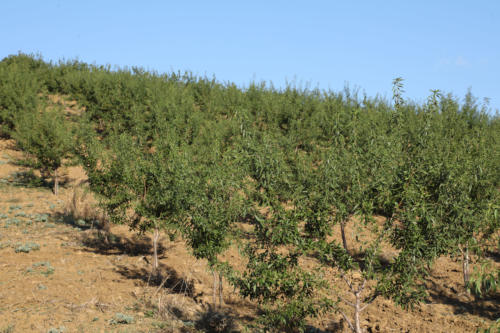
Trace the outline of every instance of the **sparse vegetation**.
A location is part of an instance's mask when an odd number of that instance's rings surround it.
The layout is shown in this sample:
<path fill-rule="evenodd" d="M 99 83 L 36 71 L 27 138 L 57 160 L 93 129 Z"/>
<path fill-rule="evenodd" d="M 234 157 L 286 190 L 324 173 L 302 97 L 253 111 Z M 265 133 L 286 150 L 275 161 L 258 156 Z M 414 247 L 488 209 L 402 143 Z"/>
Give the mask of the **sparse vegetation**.
<path fill-rule="evenodd" d="M 131 324 L 134 322 L 134 318 L 131 316 L 126 314 L 120 313 L 116 313 L 114 317 L 110 321 L 110 322 L 112 325 L 121 324 Z"/>
<path fill-rule="evenodd" d="M 15 252 L 18 253 L 28 253 L 31 251 L 36 251 L 40 249 L 40 245 L 36 243 L 30 242 L 23 245 L 18 246 L 15 248 Z"/>
<path fill-rule="evenodd" d="M 46 332 L 49 333 L 62 333 L 66 332 L 66 328 L 63 326 L 61 326 L 57 328 L 51 328 Z"/>
<path fill-rule="evenodd" d="M 8 327 L 2 328 L 0 332 L 3 333 L 13 333 L 14 331 L 14 327 L 15 326 L 11 325 L 6 326 Z"/>

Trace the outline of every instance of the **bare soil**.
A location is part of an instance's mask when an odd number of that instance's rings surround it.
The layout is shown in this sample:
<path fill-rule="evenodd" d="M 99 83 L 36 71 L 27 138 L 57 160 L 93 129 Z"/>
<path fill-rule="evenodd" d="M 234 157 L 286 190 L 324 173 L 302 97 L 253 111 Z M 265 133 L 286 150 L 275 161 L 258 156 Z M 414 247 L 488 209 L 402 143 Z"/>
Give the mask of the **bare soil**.
<path fill-rule="evenodd" d="M 171 240 L 166 236 L 162 237 L 160 256 L 161 278 L 151 277 L 152 248 L 150 235 L 138 235 L 124 226 L 104 225 L 101 220 L 82 224 L 82 219 L 89 221 L 102 218 L 90 194 L 85 193 L 85 174 L 78 166 L 64 169 L 65 180 L 58 196 L 54 196 L 49 187 L 29 187 L 30 183 L 19 180 L 19 175 L 28 170 L 15 163 L 22 154 L 14 149 L 12 141 L 2 140 L 0 144 L 0 332 L 195 332 L 208 331 L 212 296 L 212 276 L 204 261 L 197 260 L 189 253 L 181 237 Z M 434 266 L 434 272 L 429 278 L 430 296 L 427 302 L 408 312 L 397 307 L 390 300 L 378 299 L 363 313 L 363 327 L 369 332 L 475 332 L 477 328 L 488 326 L 500 316 L 500 301 L 498 297 L 478 301 L 464 292 L 460 263 L 450 258 L 440 258 Z M 224 304 L 218 319 L 233 320 L 235 331 L 253 332 L 252 323 L 258 316 L 258 305 L 240 298 L 227 284 L 224 291 Z M 329 314 L 310 323 L 316 332 L 349 332 L 340 314 Z M 349 243 L 355 244 L 355 230 L 350 226 L 347 234 Z M 237 260 L 238 256 L 231 251 L 227 255 Z M 339 289 L 346 287 L 338 280 Z M 351 310 L 345 307 L 345 312 L 350 316 Z M 339 229 L 334 236 L 340 238 Z"/>

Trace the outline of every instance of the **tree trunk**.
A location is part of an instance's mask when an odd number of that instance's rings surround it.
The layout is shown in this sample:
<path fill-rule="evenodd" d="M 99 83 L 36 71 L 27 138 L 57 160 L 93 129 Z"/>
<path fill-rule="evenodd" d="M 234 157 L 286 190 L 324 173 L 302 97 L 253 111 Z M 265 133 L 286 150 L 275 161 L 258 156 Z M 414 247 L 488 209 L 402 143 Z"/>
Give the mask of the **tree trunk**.
<path fill-rule="evenodd" d="M 469 257 L 469 253 L 468 244 L 467 244 L 464 251 L 462 252 L 463 256 L 463 271 L 464 287 L 467 287 L 467 285 L 469 281 Z"/>
<path fill-rule="evenodd" d="M 362 333 L 362 331 L 360 321 L 360 314 L 361 310 L 360 303 L 360 293 L 359 291 L 355 293 L 355 319 L 355 332 L 358 333 Z"/>
<path fill-rule="evenodd" d="M 213 276 L 213 304 L 214 310 L 217 306 L 217 274 L 215 270 L 212 270 Z"/>
<path fill-rule="evenodd" d="M 224 303 L 223 300 L 223 278 L 221 273 L 219 273 L 219 306 L 222 307 Z"/>
<path fill-rule="evenodd" d="M 59 185 L 58 174 L 57 169 L 55 169 L 54 174 L 54 186 L 53 190 L 55 195 L 57 196 L 58 194 Z"/>
<path fill-rule="evenodd" d="M 157 228 L 154 229 L 153 240 L 153 274 L 156 274 L 159 266 L 158 259 L 158 247 L 159 233 L 159 229 Z"/>
<path fill-rule="evenodd" d="M 348 248 L 345 232 L 345 226 L 347 222 L 348 221 L 343 220 L 340 224 L 341 228 L 341 233 L 343 245 L 344 248 L 347 253 L 350 254 Z"/>
<path fill-rule="evenodd" d="M 353 303 L 347 299 L 340 297 L 344 303 L 353 308 L 354 312 L 354 322 L 348 317 L 346 313 L 340 310 L 340 312 L 344 318 L 352 332 L 356 333 L 360 333 L 364 332 L 361 325 L 360 315 L 374 299 L 363 305 L 361 296 L 364 290 L 366 283 L 366 279 L 356 288 L 354 287 L 353 283 L 349 281 L 343 276 L 344 280 L 349 287 L 351 293 L 355 299 Z"/>

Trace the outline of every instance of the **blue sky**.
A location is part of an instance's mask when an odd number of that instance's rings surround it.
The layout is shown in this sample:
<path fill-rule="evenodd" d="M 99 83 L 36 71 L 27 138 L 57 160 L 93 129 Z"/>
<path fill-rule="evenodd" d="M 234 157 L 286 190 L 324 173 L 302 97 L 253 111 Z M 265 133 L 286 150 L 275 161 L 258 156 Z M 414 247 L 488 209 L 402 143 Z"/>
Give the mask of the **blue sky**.
<path fill-rule="evenodd" d="M 406 97 L 423 102 L 431 89 L 440 89 L 462 98 L 470 87 L 478 99 L 489 97 L 492 109 L 500 109 L 500 0 L 453 1 L 263 1 L 69 1 L 39 1 L 5 0 L 0 3 L 0 58 L 19 52 L 40 53 L 46 60 L 77 59 L 91 63 L 141 67 L 162 72 L 189 70 L 198 75 L 214 75 L 220 81 L 230 81 L 246 87 L 252 81 L 268 81 L 281 88 L 288 82 L 313 88 L 342 90 L 346 84 L 368 94 L 391 97 L 391 81 L 401 75 L 405 80 Z"/>

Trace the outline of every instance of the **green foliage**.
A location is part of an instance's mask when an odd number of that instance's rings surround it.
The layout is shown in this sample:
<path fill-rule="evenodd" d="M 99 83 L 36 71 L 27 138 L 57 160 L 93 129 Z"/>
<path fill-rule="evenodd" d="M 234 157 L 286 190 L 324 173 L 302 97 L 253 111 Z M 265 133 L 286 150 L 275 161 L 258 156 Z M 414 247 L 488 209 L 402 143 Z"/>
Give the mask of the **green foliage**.
<path fill-rule="evenodd" d="M 189 246 L 192 248 L 195 257 L 207 259 L 212 267 L 217 263 L 217 256 L 225 250 L 229 245 L 229 237 L 232 232 L 232 226 L 238 217 L 243 215 L 244 200 L 238 192 L 241 187 L 238 182 L 242 180 L 238 177 L 237 172 L 230 172 L 231 168 L 217 160 L 221 157 L 215 155 L 202 171 L 201 184 L 196 185 L 199 191 L 193 201 L 193 205 L 190 210 L 190 218 L 186 221 L 185 232 Z"/>
<path fill-rule="evenodd" d="M 323 303 L 319 304 L 307 298 L 289 301 L 283 304 L 278 301 L 277 308 L 271 308 L 265 309 L 264 315 L 259 320 L 264 326 L 268 330 L 279 332 L 306 332 L 306 327 L 304 318 L 316 318 L 332 309 L 334 305 L 333 302 L 323 299 Z"/>
<path fill-rule="evenodd" d="M 482 297 L 496 293 L 499 288 L 500 280 L 500 269 L 493 270 L 490 264 L 487 262 L 481 265 L 476 269 L 468 282 L 467 287 L 468 291 L 471 292 L 478 297 Z"/>
<path fill-rule="evenodd" d="M 62 165 L 62 160 L 67 157 L 73 148 L 72 135 L 71 131 L 60 110 L 46 110 L 48 111 L 37 113 L 39 112 L 30 113 L 16 119 L 16 130 L 13 135 L 21 149 L 22 149 L 36 158 L 36 166 L 40 169 L 44 171 L 46 170 L 52 172 Z"/>
<path fill-rule="evenodd" d="M 394 207 L 391 213 L 400 223 L 392 225 L 391 242 L 410 260 L 431 261 L 440 255 L 462 251 L 478 241 L 478 237 L 488 238 L 493 230 L 498 230 L 498 219 L 491 218 L 491 207 L 498 204 L 498 177 L 490 160 L 498 160 L 498 154 L 491 149 L 498 139 L 490 130 L 488 118 L 473 105 L 465 105 L 461 108 L 450 96 L 438 99 L 435 92 L 428 104 L 411 114 L 406 109 L 401 115 L 400 122 L 394 131 L 397 135 L 399 144 L 397 155 L 398 164 L 393 181 L 392 192 Z"/>
<path fill-rule="evenodd" d="M 22 206 L 18 205 L 13 205 L 9 206 L 9 214 L 16 210 L 18 210 L 22 209 Z"/>
<path fill-rule="evenodd" d="M 40 101 L 38 94 L 43 89 L 43 85 L 38 74 L 43 70 L 47 68 L 47 64 L 39 58 L 22 54 L 5 58 L 0 63 L 0 136 L 9 137 L 15 128 L 15 119 L 23 114 L 36 112 Z"/>
<path fill-rule="evenodd" d="M 34 171 L 30 169 L 30 170 L 18 172 L 11 173 L 10 179 L 14 185 L 26 187 L 31 188 L 41 187 L 45 185 L 44 178 L 35 175 Z M 37 161 L 31 161 L 25 166 L 32 167 L 37 167 Z M 28 161 L 27 158 L 20 163 Z"/>
<path fill-rule="evenodd" d="M 290 184 L 291 171 L 287 162 L 287 158 L 285 152 L 279 144 L 278 139 L 270 137 L 265 133 L 261 133 L 262 137 L 256 136 L 247 136 L 241 139 L 241 146 L 238 158 L 242 167 L 245 171 L 255 182 L 256 191 L 254 193 L 255 198 L 266 205 L 275 200 L 281 200 L 285 201 L 290 198 L 291 189 Z"/>
<path fill-rule="evenodd" d="M 33 166 L 41 171 L 42 175 L 48 176 L 51 175 L 54 180 L 54 193 L 57 194 L 58 188 L 58 179 L 57 170 L 62 164 L 64 159 L 67 158 L 74 148 L 73 135 L 69 126 L 60 110 L 47 110 L 43 112 L 35 112 L 23 114 L 15 119 L 16 128 L 12 135 L 17 142 L 18 146 L 34 158 Z"/>
<path fill-rule="evenodd" d="M 267 306 L 261 322 L 268 328 L 279 331 L 288 331 L 297 329 L 301 331 L 305 330 L 306 319 L 316 317 L 332 308 L 333 302 L 323 299 L 315 299 L 316 293 L 325 286 L 317 276 L 316 272 L 308 272 L 300 267 L 298 261 L 300 252 L 282 254 L 274 250 L 269 249 L 262 253 L 254 246 L 248 246 L 245 251 L 248 258 L 247 270 L 240 275 L 232 275 L 230 281 L 238 287 L 242 296 L 259 301 Z"/>
<path fill-rule="evenodd" d="M 403 85 L 403 79 L 402 77 L 398 77 L 393 80 L 393 95 L 394 105 L 396 110 L 400 108 L 404 103 L 403 96 L 402 96 L 405 91 L 404 92 Z"/>
<path fill-rule="evenodd" d="M 45 214 L 36 214 L 32 217 L 34 217 L 34 221 L 37 222 L 47 222 L 49 217 L 49 215 Z"/>
<path fill-rule="evenodd" d="M 86 142 L 82 146 L 79 153 L 89 177 L 91 189 L 101 197 L 103 206 L 109 214 L 113 221 L 120 223 L 126 223 L 133 228 L 145 231 L 154 228 L 167 229 L 171 226 L 176 226 L 179 216 L 188 205 L 190 185 L 187 151 L 177 145 L 174 130 L 168 130 L 163 138 L 158 138 L 152 143 L 143 142 L 123 134 L 110 135 L 105 142 L 108 150 L 104 152 L 103 144 L 98 142 L 95 138 L 86 138 Z M 134 214 L 126 214 L 130 208 Z"/>
<path fill-rule="evenodd" d="M 227 333 L 234 332 L 236 327 L 234 320 L 230 315 L 222 312 L 214 311 L 213 309 L 209 309 L 209 310 L 203 313 L 200 318 L 196 323 L 195 327 L 199 330 L 204 332 L 217 333 Z"/>
<path fill-rule="evenodd" d="M 113 222 L 126 224 L 140 232 L 155 230 L 181 231 L 194 256 L 208 260 L 211 269 L 225 275 L 242 295 L 265 304 L 264 326 L 280 331 L 303 330 L 307 318 L 317 316 L 323 311 L 340 310 L 342 305 L 322 299 L 325 292 L 330 292 L 329 300 L 338 299 L 320 272 L 322 268 L 332 269 L 347 281 L 348 292 L 360 295 L 366 281 L 371 281 L 377 286 L 368 289 L 360 301 L 368 304 L 377 297 L 387 297 L 408 308 L 425 297 L 424 278 L 437 257 L 461 252 L 481 259 L 486 246 L 498 232 L 500 199 L 500 119 L 489 114 L 487 106 L 478 104 L 470 92 L 461 103 L 454 97 L 433 89 L 427 102 L 421 105 L 405 100 L 402 77 L 393 81 L 393 104 L 378 98 L 358 97 L 358 93 L 347 88 L 341 93 L 304 89 L 292 86 L 279 90 L 264 83 L 252 83 L 246 89 L 185 73 L 158 74 L 135 68 L 112 69 L 108 66 L 89 65 L 76 61 L 45 63 L 40 58 L 21 54 L 6 58 L 0 64 L 0 122 L 2 135 L 12 135 L 46 172 L 56 170 L 74 147 L 89 178 L 90 186 Z M 76 149 L 67 120 L 59 110 L 46 110 L 39 93 L 46 91 L 75 99 L 85 110 L 79 122 Z M 232 243 L 242 247 L 247 265 L 241 271 L 220 259 Z M 497 273 L 485 271 L 469 280 L 472 292 L 492 290 Z M 333 228 L 339 223 L 344 234 L 346 229 L 369 233 L 368 240 L 348 242 L 331 239 Z M 394 248 L 396 255 L 386 263 L 381 260 L 382 242 Z M 251 232 L 242 232 L 237 226 L 242 221 L 251 224 Z M 303 261 L 314 261 L 317 271 L 304 268 Z M 48 220 L 37 215 L 34 220 Z M 357 276 L 354 283 L 347 278 Z"/>

